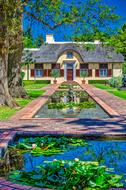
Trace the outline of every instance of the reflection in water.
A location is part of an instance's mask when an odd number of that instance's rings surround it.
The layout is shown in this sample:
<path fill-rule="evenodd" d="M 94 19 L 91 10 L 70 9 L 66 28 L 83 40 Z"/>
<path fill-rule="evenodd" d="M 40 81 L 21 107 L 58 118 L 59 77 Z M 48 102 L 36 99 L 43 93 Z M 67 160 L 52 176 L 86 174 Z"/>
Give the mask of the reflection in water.
<path fill-rule="evenodd" d="M 53 94 L 49 99 L 47 103 L 43 106 L 42 107 L 34 117 L 37 118 L 107 118 L 109 117 L 107 113 L 97 104 L 91 99 L 87 93 L 83 91 L 76 91 L 72 89 L 70 86 L 69 90 L 63 91 L 58 91 Z M 59 103 L 62 107 L 62 104 L 67 104 L 71 106 L 66 108 L 62 109 L 61 108 L 59 109 L 52 107 L 53 108 L 49 108 L 49 104 L 52 104 L 50 103 L 57 104 Z M 89 103 L 94 103 L 95 106 L 85 108 L 74 106 L 74 104 L 80 103 L 86 103 L 84 102 L 91 104 Z"/>

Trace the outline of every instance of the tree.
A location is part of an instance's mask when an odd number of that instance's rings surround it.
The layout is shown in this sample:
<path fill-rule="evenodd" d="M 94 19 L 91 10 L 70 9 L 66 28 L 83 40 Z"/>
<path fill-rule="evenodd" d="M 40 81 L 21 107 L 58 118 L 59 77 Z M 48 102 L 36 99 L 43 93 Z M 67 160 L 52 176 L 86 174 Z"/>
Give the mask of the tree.
<path fill-rule="evenodd" d="M 122 53 L 124 56 L 125 61 L 123 65 L 123 74 L 126 74 L 126 25 L 125 23 L 119 31 L 117 31 L 117 32 L 115 35 L 111 36 L 110 40 L 109 38 L 109 42 L 110 46 L 114 47 L 114 48 L 118 53 Z"/>
<path fill-rule="evenodd" d="M 1 0 L 0 5 L 1 12 L 0 13 L 0 17 L 2 24 L 0 25 L 1 33 L 0 37 L 2 36 L 0 44 L 0 51 L 1 73 L 2 73 L 1 77 L 1 81 L 3 80 L 0 86 L 1 93 L 0 98 L 1 99 L 0 104 L 6 104 L 13 107 L 12 99 L 10 95 L 9 96 L 7 81 L 8 81 L 7 74 L 8 72 L 10 92 L 13 96 L 18 97 L 25 97 L 25 92 L 22 86 L 21 77 L 21 68 L 22 46 L 22 15 L 24 14 L 31 18 L 35 21 L 40 23 L 51 30 L 57 29 L 55 28 L 65 25 L 69 25 L 74 28 L 84 29 L 86 25 L 88 26 L 85 31 L 96 28 L 98 28 L 100 24 L 103 29 L 103 23 L 107 23 L 111 21 L 115 21 L 117 18 L 110 9 L 106 6 L 101 5 L 100 0 L 87 0 L 86 3 L 82 4 L 65 3 L 61 0 L 41 0 L 43 1 L 37 0 L 36 1 L 30 0 Z M 8 54 L 9 56 L 9 70 L 8 67 Z M 4 91 L 3 88 L 3 82 L 4 84 Z"/>
<path fill-rule="evenodd" d="M 3 0 L 1 0 L 0 3 L 0 105 L 7 105 L 11 107 L 15 106 L 16 105 L 12 98 L 11 97 L 9 93 L 8 84 L 8 75 L 7 77 L 8 71 L 8 63 L 9 45 L 9 34 L 11 30 L 12 26 L 12 23 L 10 19 L 10 14 L 7 13 L 12 9 L 11 11 L 15 11 L 14 10 L 13 6 L 10 6 L 7 1 Z"/>
<path fill-rule="evenodd" d="M 26 50 L 23 55 L 23 65 L 22 66 L 24 66 L 24 65 L 27 66 L 27 80 L 29 80 L 29 65 L 33 63 L 35 63 L 35 61 L 32 57 L 32 53 L 28 50 Z"/>

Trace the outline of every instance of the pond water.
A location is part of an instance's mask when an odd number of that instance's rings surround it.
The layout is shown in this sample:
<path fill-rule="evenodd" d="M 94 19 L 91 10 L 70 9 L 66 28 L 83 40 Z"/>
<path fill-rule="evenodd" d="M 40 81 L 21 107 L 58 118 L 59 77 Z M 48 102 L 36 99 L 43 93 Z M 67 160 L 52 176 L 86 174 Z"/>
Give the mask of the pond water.
<path fill-rule="evenodd" d="M 61 153 L 55 155 L 47 156 L 39 155 L 41 156 L 35 156 L 29 152 L 27 152 L 23 153 L 23 158 L 22 156 L 23 162 L 23 170 L 28 172 L 36 169 L 36 167 L 40 165 L 45 161 L 53 161 L 54 159 L 61 160 L 73 160 L 76 158 L 78 158 L 83 161 L 92 161 L 99 162 L 100 165 L 104 165 L 108 167 L 108 168 L 112 168 L 111 174 L 112 173 L 119 174 L 123 175 L 122 183 L 126 185 L 126 181 L 125 183 L 126 177 L 126 141 L 124 140 L 106 140 L 108 141 L 100 140 L 86 140 L 87 144 L 88 145 L 81 146 L 77 146 L 69 148 L 65 151 Z M 23 139 L 20 139 L 20 143 L 22 140 Z"/>
<path fill-rule="evenodd" d="M 110 116 L 93 100 L 86 92 L 77 90 L 79 91 L 74 90 L 72 96 L 69 94 L 69 90 L 63 90 L 61 91 L 57 91 L 51 96 L 46 104 L 42 106 L 40 110 L 35 114 L 34 118 L 90 118 L 109 118 Z M 83 105 L 84 103 L 85 105 L 85 106 Z M 88 107 L 87 105 L 88 103 Z M 56 106 L 57 104 L 57 108 Z"/>

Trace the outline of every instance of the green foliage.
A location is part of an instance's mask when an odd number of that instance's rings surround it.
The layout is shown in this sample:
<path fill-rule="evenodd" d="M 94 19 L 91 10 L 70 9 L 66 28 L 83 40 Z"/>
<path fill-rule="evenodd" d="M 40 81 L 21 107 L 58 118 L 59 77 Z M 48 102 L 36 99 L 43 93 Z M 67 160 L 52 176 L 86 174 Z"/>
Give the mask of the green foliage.
<path fill-rule="evenodd" d="M 80 73 L 80 78 L 81 76 L 84 80 L 84 78 L 88 77 L 88 72 L 84 70 L 81 70 Z"/>
<path fill-rule="evenodd" d="M 37 38 L 33 38 L 32 32 L 32 28 L 30 27 L 25 30 L 27 31 L 24 31 L 23 40 L 23 41 L 24 48 L 39 48 L 44 42 L 43 36 L 39 35 Z"/>
<path fill-rule="evenodd" d="M 121 87 L 122 83 L 122 77 L 112 77 L 112 78 L 108 80 L 108 84 L 112 87 L 117 88 Z"/>
<path fill-rule="evenodd" d="M 96 106 L 95 102 L 91 101 L 83 101 L 85 102 L 82 102 L 78 103 L 74 102 L 62 103 L 64 102 L 56 103 L 49 103 L 48 105 L 48 109 L 59 109 L 68 108 L 72 108 L 77 107 L 83 109 L 94 108 Z"/>
<path fill-rule="evenodd" d="M 21 74 L 22 80 L 23 80 L 25 76 L 25 72 L 21 72 Z"/>
<path fill-rule="evenodd" d="M 15 149 L 20 150 L 22 150 L 22 152 L 27 152 L 27 151 L 31 152 L 32 155 L 37 156 L 43 155 L 45 156 L 49 156 L 64 152 L 65 151 L 71 149 L 72 149 L 76 146 L 85 146 L 87 145 L 86 141 L 81 139 L 75 138 L 70 138 L 64 137 L 64 136 L 59 138 L 47 136 L 43 136 L 43 137 L 30 138 L 26 138 L 22 140 L 23 141 L 16 145 L 15 144 Z M 35 147 L 32 146 L 35 145 Z"/>
<path fill-rule="evenodd" d="M 23 82 L 25 86 L 30 85 L 43 84 L 50 84 L 52 82 L 49 80 L 23 80 Z"/>
<path fill-rule="evenodd" d="M 105 84 L 109 81 L 107 80 L 88 80 L 88 83 L 91 84 Z"/>
<path fill-rule="evenodd" d="M 69 89 L 70 85 L 73 89 L 77 89 L 81 87 L 80 86 L 75 84 L 70 84 L 72 85 L 66 84 L 61 84 L 59 87 L 59 89 Z"/>
<path fill-rule="evenodd" d="M 21 183 L 38 187 L 48 188 L 52 189 L 63 190 L 80 190 L 84 189 L 89 190 L 106 190 L 113 187 L 123 187 L 123 184 L 120 182 L 122 178 L 122 176 L 110 173 L 108 168 L 104 166 L 99 166 L 97 162 L 86 162 L 80 161 L 76 157 L 76 159 L 72 161 L 68 161 L 60 160 L 59 161 L 55 160 L 52 162 L 46 162 L 45 160 L 44 164 L 37 167 L 37 170 L 33 170 L 32 172 L 18 171 L 12 172 L 9 177 L 11 180 L 20 182 Z"/>
<path fill-rule="evenodd" d="M 126 60 L 123 64 L 123 73 L 125 76 L 126 72 Z"/>
<path fill-rule="evenodd" d="M 119 52 L 122 53 L 125 57 L 126 53 L 126 24 L 123 25 L 121 30 L 117 31 L 117 33 L 111 37 L 109 41 L 110 45 L 116 49 L 118 53 Z"/>
<path fill-rule="evenodd" d="M 59 77 L 60 77 L 60 71 L 57 69 L 53 69 L 51 72 L 51 76 L 55 78 L 55 79 Z"/>

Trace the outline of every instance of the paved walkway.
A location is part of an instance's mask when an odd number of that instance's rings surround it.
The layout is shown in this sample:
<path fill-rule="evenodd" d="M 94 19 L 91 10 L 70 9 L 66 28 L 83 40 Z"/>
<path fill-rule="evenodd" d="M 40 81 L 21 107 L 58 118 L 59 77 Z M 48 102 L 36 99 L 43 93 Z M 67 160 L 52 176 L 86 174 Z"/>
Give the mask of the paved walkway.
<path fill-rule="evenodd" d="M 94 87 L 90 85 L 83 85 L 83 87 L 86 91 L 91 92 L 97 97 L 99 98 L 112 108 L 114 110 L 121 115 L 121 116 L 126 117 L 126 100 L 124 100 L 116 96 L 112 95 L 112 94 L 107 92 L 104 90 L 99 89 Z"/>

